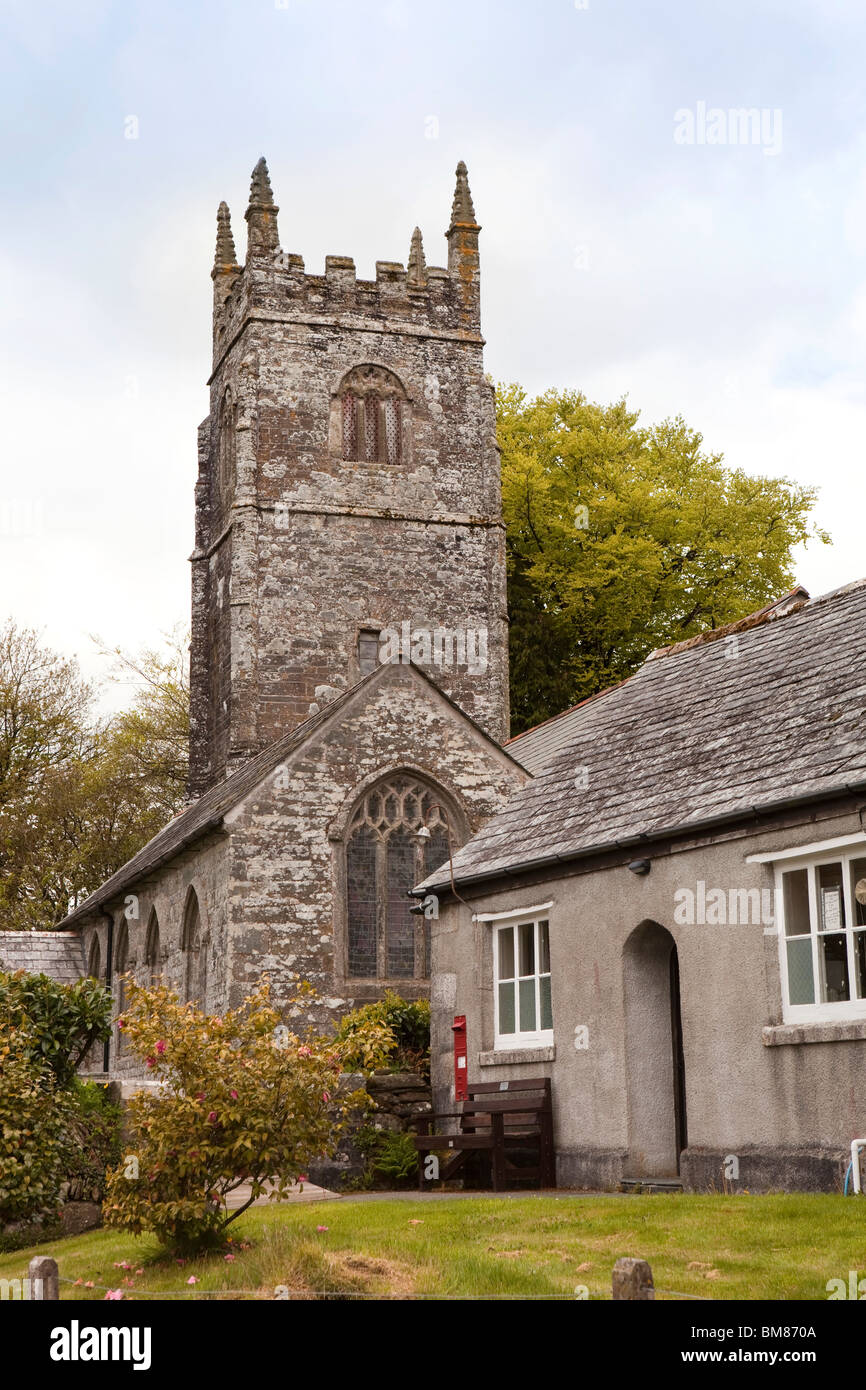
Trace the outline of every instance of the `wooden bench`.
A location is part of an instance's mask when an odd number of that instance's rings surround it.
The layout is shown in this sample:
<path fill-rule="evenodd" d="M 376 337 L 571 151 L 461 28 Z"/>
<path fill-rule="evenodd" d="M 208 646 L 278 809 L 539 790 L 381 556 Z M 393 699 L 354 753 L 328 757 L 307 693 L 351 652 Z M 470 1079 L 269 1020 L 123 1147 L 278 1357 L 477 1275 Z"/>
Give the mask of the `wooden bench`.
<path fill-rule="evenodd" d="M 490 1165 L 493 1191 L 503 1190 L 517 1181 L 533 1180 L 538 1187 L 555 1187 L 555 1165 L 551 1089 L 549 1077 L 474 1084 L 468 1088 L 468 1097 L 460 1110 L 418 1117 L 419 1132 L 413 1137 L 419 1156 L 419 1188 L 425 1188 L 425 1155 L 447 1152 L 451 1155 L 437 1175 L 443 1180 L 453 1177 L 465 1164 L 469 1154 L 478 1153 Z M 537 1161 L 529 1166 L 515 1165 L 508 1156 L 516 1150 L 537 1150 Z M 442 1122 L 459 1120 L 459 1127 L 443 1130 Z"/>

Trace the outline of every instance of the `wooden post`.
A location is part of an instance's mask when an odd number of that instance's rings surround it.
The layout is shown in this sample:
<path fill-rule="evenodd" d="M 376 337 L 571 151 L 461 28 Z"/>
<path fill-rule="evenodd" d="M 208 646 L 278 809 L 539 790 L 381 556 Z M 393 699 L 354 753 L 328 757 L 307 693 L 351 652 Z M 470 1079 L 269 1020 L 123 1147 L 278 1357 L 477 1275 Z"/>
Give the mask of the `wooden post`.
<path fill-rule="evenodd" d="M 612 1300 L 647 1301 L 656 1299 L 651 1268 L 645 1260 L 628 1257 L 617 1259 L 613 1270 L 612 1285 Z"/>
<path fill-rule="evenodd" d="M 32 1300 L 41 1301 L 59 1301 L 59 1277 L 57 1261 L 50 1257 L 35 1257 L 30 1261 L 28 1272 L 30 1283 L 30 1296 Z"/>

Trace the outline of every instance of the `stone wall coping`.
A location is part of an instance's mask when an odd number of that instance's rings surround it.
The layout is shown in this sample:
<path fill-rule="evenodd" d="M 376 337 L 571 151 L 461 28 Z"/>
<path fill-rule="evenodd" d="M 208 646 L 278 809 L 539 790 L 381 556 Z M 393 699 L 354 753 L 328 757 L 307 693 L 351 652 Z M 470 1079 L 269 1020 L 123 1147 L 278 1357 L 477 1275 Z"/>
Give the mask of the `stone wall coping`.
<path fill-rule="evenodd" d="M 502 1049 L 479 1052 L 478 1057 L 478 1064 L 483 1067 L 490 1066 L 548 1062 L 555 1060 L 556 1053 L 555 1044 L 542 1046 L 511 1049 Z"/>
<path fill-rule="evenodd" d="M 764 1046 L 794 1045 L 812 1043 L 827 1043 L 866 1040 L 866 1020 L 841 1020 L 835 1023 L 825 1022 L 808 1023 L 793 1025 L 779 1025 L 765 1026 L 762 1031 L 762 1038 Z"/>

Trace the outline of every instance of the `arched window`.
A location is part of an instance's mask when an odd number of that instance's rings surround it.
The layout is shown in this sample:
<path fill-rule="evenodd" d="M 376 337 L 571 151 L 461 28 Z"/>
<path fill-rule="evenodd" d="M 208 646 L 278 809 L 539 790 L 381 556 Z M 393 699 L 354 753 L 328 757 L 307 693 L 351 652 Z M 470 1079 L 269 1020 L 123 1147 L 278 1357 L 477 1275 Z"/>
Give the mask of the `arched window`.
<path fill-rule="evenodd" d="M 191 1002 L 201 1009 L 205 1009 L 207 986 L 207 958 L 206 943 L 202 939 L 201 917 L 198 899 L 194 889 L 190 888 L 184 916 L 183 943 L 184 963 L 184 993 L 186 1001 Z"/>
<path fill-rule="evenodd" d="M 346 842 L 347 935 L 347 970 L 349 977 L 390 981 L 430 979 L 430 923 L 423 915 L 410 914 L 409 889 L 449 858 L 448 824 L 450 819 L 452 836 L 456 833 L 455 816 L 448 814 L 437 792 L 410 774 L 388 777 L 368 791 L 352 818 Z M 423 825 L 430 831 L 429 837 L 418 835 Z"/>
<path fill-rule="evenodd" d="M 117 979 L 117 1017 L 121 1018 L 125 1010 L 127 994 L 127 983 L 122 977 L 128 969 L 129 945 L 129 938 L 127 921 L 123 917 L 119 929 L 115 949 L 115 972 Z M 120 1057 L 124 1051 L 124 1038 L 122 1030 L 117 1029 L 117 1056 Z"/>
<path fill-rule="evenodd" d="M 101 952 L 99 936 L 95 933 L 91 941 L 88 959 L 88 976 L 97 980 L 101 980 Z"/>
<path fill-rule="evenodd" d="M 409 423 L 409 406 L 405 391 L 399 379 L 386 369 L 373 365 L 355 367 L 344 379 L 340 389 L 342 436 L 342 456 L 344 460 L 396 464 L 404 462 L 406 454 L 405 441 Z"/>
<path fill-rule="evenodd" d="M 154 908 L 151 913 L 148 925 L 145 944 L 145 963 L 146 983 L 151 986 L 156 985 L 160 978 L 160 938 L 158 918 Z"/>
<path fill-rule="evenodd" d="M 220 409 L 218 450 L 219 472 L 218 480 L 220 496 L 223 506 L 228 505 L 234 493 L 236 474 L 236 409 L 231 388 L 227 388 L 222 400 Z"/>

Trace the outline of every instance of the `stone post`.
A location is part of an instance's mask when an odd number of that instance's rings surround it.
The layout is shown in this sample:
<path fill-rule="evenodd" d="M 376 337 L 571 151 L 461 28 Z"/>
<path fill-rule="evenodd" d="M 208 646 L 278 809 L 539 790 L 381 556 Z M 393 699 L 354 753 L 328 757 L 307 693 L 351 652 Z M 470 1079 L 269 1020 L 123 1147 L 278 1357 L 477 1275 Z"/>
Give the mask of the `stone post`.
<path fill-rule="evenodd" d="M 30 1261 L 28 1272 L 30 1283 L 31 1299 L 37 1301 L 59 1301 L 59 1277 L 57 1261 L 50 1257 L 35 1257 Z"/>
<path fill-rule="evenodd" d="M 651 1268 L 645 1260 L 628 1257 L 624 1257 L 617 1260 L 613 1270 L 612 1285 L 612 1296 L 614 1301 L 623 1300 L 640 1301 L 655 1300 L 655 1293 Z"/>

